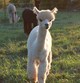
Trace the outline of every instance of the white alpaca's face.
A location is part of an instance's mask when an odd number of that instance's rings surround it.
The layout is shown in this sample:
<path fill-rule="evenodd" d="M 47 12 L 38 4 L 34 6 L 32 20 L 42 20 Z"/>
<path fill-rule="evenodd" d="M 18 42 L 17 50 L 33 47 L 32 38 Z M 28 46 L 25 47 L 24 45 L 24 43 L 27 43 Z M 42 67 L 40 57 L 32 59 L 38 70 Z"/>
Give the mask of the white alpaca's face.
<path fill-rule="evenodd" d="M 50 29 L 51 25 L 52 27 L 52 23 L 55 19 L 55 13 L 57 13 L 57 8 L 52 10 L 53 11 L 47 10 L 43 10 L 39 11 L 39 10 L 35 8 L 34 11 L 37 15 L 38 22 L 41 27 L 46 29 Z"/>
<path fill-rule="evenodd" d="M 16 21 L 18 22 L 20 19 L 20 17 L 16 16 Z"/>
<path fill-rule="evenodd" d="M 39 11 L 41 12 L 37 15 L 38 22 L 41 27 L 46 29 L 50 29 L 50 28 L 52 25 L 52 21 L 56 20 L 55 19 L 55 15 L 53 15 L 53 13 L 51 11 L 47 10 L 43 11 Z"/>

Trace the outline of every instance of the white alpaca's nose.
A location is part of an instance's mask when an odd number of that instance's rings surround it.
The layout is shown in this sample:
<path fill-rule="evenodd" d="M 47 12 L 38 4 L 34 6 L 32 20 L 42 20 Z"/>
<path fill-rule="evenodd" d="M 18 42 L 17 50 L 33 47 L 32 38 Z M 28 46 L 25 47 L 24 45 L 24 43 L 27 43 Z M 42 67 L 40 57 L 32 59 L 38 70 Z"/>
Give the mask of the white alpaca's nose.
<path fill-rule="evenodd" d="M 45 21 L 45 28 L 48 29 L 49 27 L 49 22 L 47 18 Z"/>
<path fill-rule="evenodd" d="M 47 30 L 49 26 L 50 25 L 46 23 L 45 25 Z"/>

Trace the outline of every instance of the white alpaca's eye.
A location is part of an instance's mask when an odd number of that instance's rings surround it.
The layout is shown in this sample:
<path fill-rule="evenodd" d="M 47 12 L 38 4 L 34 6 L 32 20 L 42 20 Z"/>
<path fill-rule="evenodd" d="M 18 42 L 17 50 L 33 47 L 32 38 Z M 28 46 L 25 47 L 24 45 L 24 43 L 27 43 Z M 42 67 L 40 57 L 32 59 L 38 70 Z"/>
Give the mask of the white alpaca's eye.
<path fill-rule="evenodd" d="M 52 19 L 48 20 L 51 21 L 52 21 Z"/>
<path fill-rule="evenodd" d="M 40 22 L 42 22 L 42 19 L 39 19 Z"/>

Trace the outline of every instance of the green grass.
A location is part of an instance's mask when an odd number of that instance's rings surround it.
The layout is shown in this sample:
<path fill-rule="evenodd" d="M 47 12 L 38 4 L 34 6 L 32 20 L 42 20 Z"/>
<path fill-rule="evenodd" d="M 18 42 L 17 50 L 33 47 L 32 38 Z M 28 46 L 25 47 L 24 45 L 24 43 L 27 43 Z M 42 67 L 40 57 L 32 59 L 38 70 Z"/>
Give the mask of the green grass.
<path fill-rule="evenodd" d="M 53 39 L 52 50 L 53 56 L 52 67 L 49 75 L 47 81 L 47 83 L 80 83 L 80 13 L 78 12 L 58 12 L 57 17 L 55 22 L 53 22 L 53 25 L 50 31 Z M 27 65 L 27 48 L 26 43 L 27 45 L 27 40 L 23 32 L 23 26 L 22 21 L 21 21 L 15 25 L 12 25 L 7 22 L 8 23 L 3 23 L 1 20 L 0 27 L 0 83 L 2 82 L 5 83 L 28 83 L 26 67 Z M 0 17 L 4 18 L 1 13 L 0 16 Z"/>

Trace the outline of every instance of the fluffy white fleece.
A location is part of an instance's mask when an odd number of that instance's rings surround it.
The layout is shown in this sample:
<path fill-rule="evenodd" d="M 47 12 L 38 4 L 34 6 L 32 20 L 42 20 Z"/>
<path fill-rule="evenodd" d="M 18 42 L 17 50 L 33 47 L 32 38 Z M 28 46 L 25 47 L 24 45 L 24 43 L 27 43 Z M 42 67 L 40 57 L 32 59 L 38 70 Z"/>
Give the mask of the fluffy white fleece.
<path fill-rule="evenodd" d="M 41 83 L 45 83 L 46 81 L 47 76 L 49 73 L 51 67 L 52 57 L 52 53 L 51 49 L 52 45 L 52 40 L 49 30 L 51 27 L 52 23 L 55 19 L 55 15 L 57 12 L 57 8 L 54 8 L 52 11 L 48 10 L 43 10 L 39 11 L 35 6 L 33 10 L 37 15 L 38 22 L 38 26 L 36 26 L 31 32 L 29 36 L 27 44 L 28 52 L 28 56 L 27 71 L 28 77 L 31 81 L 32 82 L 37 83 L 35 82 Z"/>

